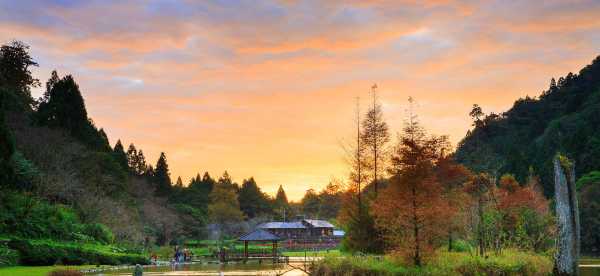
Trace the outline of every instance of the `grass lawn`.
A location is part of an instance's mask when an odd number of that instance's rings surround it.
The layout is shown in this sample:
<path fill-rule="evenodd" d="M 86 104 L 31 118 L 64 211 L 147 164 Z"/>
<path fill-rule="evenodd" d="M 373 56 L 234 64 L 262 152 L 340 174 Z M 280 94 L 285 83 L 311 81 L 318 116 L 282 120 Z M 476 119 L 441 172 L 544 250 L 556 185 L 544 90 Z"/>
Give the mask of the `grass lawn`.
<path fill-rule="evenodd" d="M 334 250 L 307 251 L 305 256 L 310 257 L 337 257 L 345 255 L 341 251 L 337 249 L 332 249 Z M 285 256 L 294 257 L 304 257 L 306 252 L 302 251 L 289 251 L 287 252 L 283 252 L 284 257 Z"/>
<path fill-rule="evenodd" d="M 84 265 L 80 266 L 23 266 L 1 267 L 0 270 L 0 276 L 46 276 L 50 272 L 57 269 L 72 270 L 78 270 L 96 267 L 95 265 Z M 104 265 L 100 267 L 105 267 Z"/>

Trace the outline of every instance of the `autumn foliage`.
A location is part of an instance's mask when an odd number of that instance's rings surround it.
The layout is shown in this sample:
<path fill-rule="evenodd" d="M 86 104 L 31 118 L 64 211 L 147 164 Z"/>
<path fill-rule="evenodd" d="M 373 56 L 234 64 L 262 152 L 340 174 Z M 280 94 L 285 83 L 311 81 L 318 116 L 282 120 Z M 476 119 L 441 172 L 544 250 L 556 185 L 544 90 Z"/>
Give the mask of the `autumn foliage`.
<path fill-rule="evenodd" d="M 445 226 L 449 225 L 452 217 L 456 212 L 456 208 L 451 208 L 442 184 L 436 174 L 438 164 L 448 146 L 447 137 L 428 137 L 415 120 L 411 121 L 406 127 L 394 154 L 390 171 L 393 175 L 389 187 L 382 192 L 372 206 L 372 210 L 376 219 L 377 226 L 383 229 L 384 236 L 392 251 L 401 255 L 408 261 L 419 266 L 432 255 L 448 232 Z"/>

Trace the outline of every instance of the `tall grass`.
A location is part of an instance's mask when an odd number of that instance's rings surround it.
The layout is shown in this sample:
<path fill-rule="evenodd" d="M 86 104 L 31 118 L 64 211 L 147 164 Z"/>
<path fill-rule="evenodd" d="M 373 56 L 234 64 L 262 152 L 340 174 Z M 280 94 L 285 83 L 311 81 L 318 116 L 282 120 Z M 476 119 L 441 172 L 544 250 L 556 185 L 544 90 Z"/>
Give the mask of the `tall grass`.
<path fill-rule="evenodd" d="M 392 256 L 377 257 L 373 256 L 361 257 L 328 257 L 316 263 L 312 268 L 314 275 L 335 276 L 340 275 L 470 275 L 500 275 L 504 276 L 517 275 L 531 276 L 546 275 L 551 275 L 552 269 L 551 257 L 512 250 L 507 250 L 497 256 L 481 257 L 465 252 L 446 252 L 440 251 L 438 255 L 426 265 L 419 267 L 411 266 Z"/>

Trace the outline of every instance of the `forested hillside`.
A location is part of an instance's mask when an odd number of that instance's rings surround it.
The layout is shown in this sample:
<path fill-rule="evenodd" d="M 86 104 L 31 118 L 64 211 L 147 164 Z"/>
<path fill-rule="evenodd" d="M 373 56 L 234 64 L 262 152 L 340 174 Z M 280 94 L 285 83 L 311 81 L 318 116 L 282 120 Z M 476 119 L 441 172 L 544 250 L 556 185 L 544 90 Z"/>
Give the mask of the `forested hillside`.
<path fill-rule="evenodd" d="M 484 114 L 477 105 L 470 114 L 474 119 L 474 127 L 459 144 L 456 153 L 456 159 L 476 171 L 485 171 L 501 175 L 505 173 L 513 173 L 521 181 L 525 180 L 530 173 L 540 174 L 546 196 L 553 194 L 552 168 L 551 159 L 558 151 L 575 160 L 577 176 L 580 176 L 591 171 L 600 169 L 600 102 L 600 56 L 577 74 L 570 73 L 556 81 L 552 79 L 549 88 L 537 98 L 528 97 L 517 100 L 511 109 L 501 114 Z"/>
<path fill-rule="evenodd" d="M 60 260 L 60 254 L 51 254 L 52 258 L 29 251 L 36 246 L 27 246 L 20 243 L 37 241 L 51 248 L 74 248 L 63 243 L 102 244 L 108 246 L 116 245 L 138 253 L 156 245 L 181 244 L 184 240 L 208 238 L 211 225 L 221 226 L 220 237 L 236 235 L 265 220 L 280 219 L 283 212 L 290 217 L 301 213 L 311 217 L 336 218 L 339 202 L 334 198 L 340 195 L 339 187 L 332 184 L 319 193 L 311 189 L 300 203 L 289 202 L 281 186 L 276 199 L 263 192 L 252 177 L 243 180 L 242 185 L 236 184 L 226 172 L 216 180 L 207 173 L 193 177 L 185 185 L 180 177 L 172 180 L 166 154 L 162 153 L 156 162 L 148 162 L 142 149 L 131 143 L 126 149 L 120 139 L 112 146 L 104 130 L 97 127 L 88 115 L 84 98 L 74 77 L 70 75 L 62 76 L 55 70 L 44 84 L 33 77 L 30 68 L 38 65 L 29 54 L 29 47 L 21 42 L 13 42 L 0 48 L 0 241 L 8 239 L 12 249 L 0 246 L 0 255 L 14 255 L 11 250 L 15 249 L 35 264 L 52 264 L 56 262 L 77 262 Z M 33 99 L 30 88 L 41 87 L 46 89 L 41 98 Z M 46 244 L 47 239 L 60 244 Z M 82 262 L 95 263 L 92 259 Z"/>
<path fill-rule="evenodd" d="M 550 87 L 537 98 L 528 97 L 517 100 L 511 109 L 501 114 L 492 114 L 485 115 L 479 106 L 475 104 L 470 114 L 474 120 L 474 127 L 459 144 L 454 158 L 474 171 L 491 173 L 497 177 L 505 173 L 514 174 L 520 182 L 532 177 L 539 176 L 546 196 L 550 198 L 554 195 L 554 186 L 552 159 L 558 153 L 564 154 L 575 161 L 576 176 L 578 180 L 579 205 L 582 224 L 582 252 L 595 255 L 600 254 L 600 224 L 598 218 L 600 211 L 600 204 L 596 196 L 600 193 L 600 121 L 600 57 L 597 57 L 591 64 L 585 67 L 577 74 L 569 73 L 564 77 L 551 80 Z"/>

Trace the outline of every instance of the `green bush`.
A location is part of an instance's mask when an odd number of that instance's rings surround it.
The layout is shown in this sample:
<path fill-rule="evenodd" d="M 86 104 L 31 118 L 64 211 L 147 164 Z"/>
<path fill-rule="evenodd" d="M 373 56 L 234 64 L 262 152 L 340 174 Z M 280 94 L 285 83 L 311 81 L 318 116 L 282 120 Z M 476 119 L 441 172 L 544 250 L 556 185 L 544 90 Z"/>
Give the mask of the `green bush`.
<path fill-rule="evenodd" d="M 104 244 L 111 244 L 114 240 L 114 236 L 112 232 L 111 232 L 109 228 L 102 224 L 96 223 L 92 224 L 89 224 L 85 225 L 83 230 L 84 234 L 91 237 L 95 240 Z"/>
<path fill-rule="evenodd" d="M 464 240 L 457 240 L 453 242 L 452 246 L 452 250 L 455 252 L 469 252 L 472 250 L 473 246 L 468 242 Z"/>
<path fill-rule="evenodd" d="M 71 243 L 64 243 L 46 240 L 12 240 L 9 244 L 10 247 L 18 251 L 20 255 L 20 263 L 24 265 L 51 265 L 58 264 L 71 265 L 94 264 L 110 265 L 129 264 L 146 264 L 150 262 L 145 256 L 138 254 L 122 253 L 113 247 L 87 244 Z"/>
<path fill-rule="evenodd" d="M 5 266 L 13 266 L 17 264 L 19 259 L 19 257 L 18 252 L 9 248 L 5 246 L 0 246 L 0 267 Z"/>

